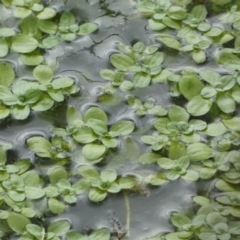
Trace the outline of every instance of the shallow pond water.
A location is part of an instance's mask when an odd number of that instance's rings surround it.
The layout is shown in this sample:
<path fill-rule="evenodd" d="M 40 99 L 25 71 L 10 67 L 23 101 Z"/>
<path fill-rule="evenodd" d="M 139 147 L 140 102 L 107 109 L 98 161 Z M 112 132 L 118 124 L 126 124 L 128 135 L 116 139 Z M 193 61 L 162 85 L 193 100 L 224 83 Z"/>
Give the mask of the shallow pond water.
<path fill-rule="evenodd" d="M 0 232 L 2 239 L 38 240 L 49 239 L 58 240 L 42 235 L 37 237 L 23 227 L 15 227 L 12 218 L 24 215 L 24 220 L 45 228 L 52 222 L 60 220 L 69 220 L 72 230 L 87 234 L 99 229 L 107 229 L 111 234 L 111 239 L 125 239 L 134 240 L 153 239 L 179 240 L 186 239 L 224 239 L 240 240 L 240 233 L 231 225 L 224 238 L 217 238 L 222 235 L 209 223 L 210 213 L 218 214 L 222 217 L 219 222 L 239 222 L 240 212 L 239 204 L 215 200 L 219 194 L 239 198 L 239 189 L 240 175 L 238 147 L 239 123 L 238 113 L 240 98 L 239 81 L 240 61 L 239 57 L 240 41 L 240 7 L 238 1 L 217 0 L 208 1 L 204 4 L 193 0 L 172 1 L 94 0 L 50 0 L 41 2 L 47 7 L 55 9 L 57 13 L 56 21 L 63 12 L 72 12 L 78 23 L 93 22 L 98 26 L 97 30 L 71 41 L 60 41 L 54 48 L 40 47 L 45 34 L 37 40 L 45 60 L 35 65 L 48 65 L 54 72 L 54 78 L 69 78 L 74 80 L 74 84 L 80 87 L 79 91 L 69 94 L 46 111 L 33 111 L 35 102 L 28 104 L 33 108 L 27 118 L 19 120 L 10 115 L 0 122 L 0 145 L 13 144 L 7 151 L 7 164 L 14 164 L 20 159 L 30 159 L 31 165 L 27 172 L 31 170 L 40 176 L 39 184 L 28 185 L 28 177 L 20 176 L 28 186 L 15 191 L 19 192 L 32 188 L 42 189 L 50 185 L 57 186 L 51 182 L 51 173 L 56 167 L 66 169 L 69 181 L 73 183 L 81 179 L 78 170 L 83 166 L 93 166 L 100 171 L 111 169 L 117 170 L 119 178 L 129 176 L 135 180 L 135 185 L 116 194 L 109 194 L 104 201 L 90 201 L 86 193 L 78 194 L 76 200 L 69 204 L 61 195 L 53 196 L 44 192 L 42 197 L 37 198 L 26 192 L 26 199 L 16 200 L 16 204 L 31 204 L 37 213 L 30 216 L 22 211 L 22 206 L 17 209 L 4 203 L 6 196 L 15 199 L 10 192 L 17 189 L 11 185 L 8 189 L 6 182 L 11 178 L 0 177 Z M 109 127 L 122 120 L 126 120 L 134 124 L 134 130 L 117 136 L 118 140 L 116 147 L 108 147 L 100 157 L 91 161 L 83 154 L 86 142 L 100 144 L 105 135 L 88 142 L 84 140 L 75 143 L 73 151 L 68 150 L 68 158 L 43 157 L 29 146 L 28 140 L 35 136 L 52 139 L 54 128 L 65 128 L 71 125 L 67 116 L 69 106 L 74 106 L 83 115 L 93 107 L 98 107 L 106 113 Z M 114 64 L 110 56 L 124 53 L 116 47 L 121 43 L 131 47 L 138 42 L 142 42 L 147 46 L 153 45 L 164 54 L 164 60 L 152 69 L 159 57 L 150 61 L 149 65 L 140 63 L 143 69 L 145 65 L 147 70 L 139 70 L 144 77 L 159 68 L 172 72 L 167 76 L 157 79 L 159 72 L 150 76 L 152 82 L 143 87 L 145 78 L 140 79 L 132 88 L 127 89 L 104 79 L 100 73 L 104 68 L 124 73 L 128 58 Z M 33 70 L 35 66 L 26 65 L 19 57 L 20 52 L 14 50 L 12 37 L 8 42 L 11 51 L 0 60 L 9 63 L 14 69 L 17 81 L 26 81 L 33 82 Z M 14 18 L 12 10 L 19 4 L 7 0 L 0 2 L 0 27 L 12 28 L 19 34 L 22 18 Z M 191 30 L 207 42 L 200 43 L 195 39 L 190 50 L 182 50 L 191 41 L 178 35 L 181 29 L 187 24 L 181 14 L 189 14 L 195 6 L 200 6 L 196 14 L 199 18 L 192 21 Z M 170 112 L 159 116 L 147 112 L 141 116 L 136 114 L 136 109 L 128 103 L 129 97 L 136 97 L 143 102 L 150 100 Z M 152 178 L 154 173 L 163 172 L 185 156 L 190 158 L 191 163 L 174 168 L 178 175 L 163 175 L 164 183 L 154 184 Z M 143 140 L 143 136 L 154 134 L 158 130 L 160 136 L 168 136 L 167 143 L 161 142 L 162 146 L 154 150 L 150 144 Z M 155 31 L 151 28 L 149 19 L 154 15 L 160 22 L 161 14 L 168 14 L 167 29 L 160 31 Z M 188 124 L 185 129 L 167 124 L 169 130 L 162 130 L 164 126 L 156 127 L 156 120 L 168 117 L 171 121 Z M 162 6 L 153 10 L 148 6 L 140 6 L 141 2 L 153 2 L 164 5 L 167 1 L 173 8 L 162 11 Z M 57 199 L 65 205 L 65 210 L 49 210 L 49 198 Z M 219 29 L 220 33 L 207 33 L 210 29 L 200 32 L 195 25 L 197 21 L 204 22 L 199 29 L 205 28 L 207 24 Z M 197 215 L 206 216 L 189 227 L 190 221 L 181 219 L 183 214 L 194 220 Z M 218 20 L 231 10 L 233 20 L 226 21 Z M 180 83 L 185 76 L 191 80 L 185 88 Z M 194 102 L 194 107 L 189 107 L 193 98 L 199 95 L 201 103 Z M 133 77 L 134 70 L 123 77 L 130 83 Z M 201 74 L 207 68 L 219 73 L 219 77 L 211 73 Z M 231 77 L 216 85 L 217 79 L 226 75 Z M 236 135 L 235 141 L 224 136 L 228 132 Z M 178 222 L 171 219 L 176 213 L 182 214 Z M 177 105 L 188 111 L 173 108 L 171 120 L 170 108 Z M 69 141 L 75 133 L 69 133 L 63 136 Z M 164 162 L 157 159 L 173 159 L 173 163 Z M 84 238 L 66 238 L 65 234 L 61 239 L 80 240 Z M 150 15 L 142 13 L 144 7 L 149 9 Z M 192 200 L 197 196 L 202 196 L 206 200 Z M 5 100 L 1 91 L 0 97 L 2 106 Z M 205 204 L 209 204 L 204 211 L 198 209 Z M 110 238 L 98 236 L 97 240 L 106 240 Z M 4 6 L 7 2 L 12 2 L 11 8 Z M 52 150 L 61 152 L 58 147 L 52 146 Z M 181 48 L 177 47 L 176 39 L 180 42 Z M 84 120 L 86 128 L 91 123 Z M 197 119 L 205 122 L 201 123 L 193 122 Z M 182 26 L 171 28 L 175 23 Z M 36 37 L 30 30 L 29 36 Z M 95 151 L 92 147 L 88 156 Z M 191 172 L 187 177 L 188 165 Z M 207 58 L 202 61 L 202 57 L 199 52 Z M 0 85 L 3 78 L 0 71 Z M 211 128 L 213 122 L 219 124 Z M 235 28 L 231 25 L 238 21 Z M 0 41 L 3 36 L 0 29 Z M 227 184 L 220 187 L 223 181 Z M 224 58 L 224 50 L 228 55 Z M 200 7 L 204 7 L 208 14 Z M 191 52 L 197 53 L 195 57 Z M 214 184 L 221 181 L 218 186 Z M 231 122 L 232 117 L 236 122 Z"/>

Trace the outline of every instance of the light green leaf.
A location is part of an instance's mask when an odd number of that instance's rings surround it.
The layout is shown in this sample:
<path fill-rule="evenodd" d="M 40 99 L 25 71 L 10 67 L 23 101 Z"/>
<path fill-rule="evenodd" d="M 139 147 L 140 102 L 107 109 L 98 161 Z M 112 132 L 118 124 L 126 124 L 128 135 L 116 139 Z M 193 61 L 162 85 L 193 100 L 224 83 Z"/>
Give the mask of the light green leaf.
<path fill-rule="evenodd" d="M 207 15 L 207 11 L 205 6 L 203 5 L 199 5 L 195 6 L 192 10 L 191 13 L 194 17 L 195 18 L 199 21 L 197 22 L 202 22 L 204 19 L 205 21 L 205 19 Z"/>
<path fill-rule="evenodd" d="M 183 225 L 187 224 L 191 224 L 191 220 L 186 216 L 178 213 L 173 213 L 171 216 L 171 221 L 173 225 L 180 229 L 184 228 L 183 227 Z"/>
<path fill-rule="evenodd" d="M 22 54 L 20 56 L 21 61 L 26 65 L 31 66 L 36 66 L 42 63 L 44 59 L 44 58 L 39 51 L 36 50 L 30 53 Z"/>
<path fill-rule="evenodd" d="M 194 61 L 196 63 L 201 64 L 199 63 L 204 63 L 206 60 L 206 55 L 204 51 L 200 50 L 194 50 L 191 54 Z"/>
<path fill-rule="evenodd" d="M 118 134 L 118 135 L 122 136 L 130 134 L 132 131 L 133 133 L 133 131 L 135 127 L 133 122 L 131 121 L 124 120 L 120 121 L 114 124 L 110 127 L 110 132 L 113 131 L 113 132 L 117 132 Z"/>
<path fill-rule="evenodd" d="M 191 115 L 196 116 L 200 116 L 206 114 L 210 109 L 212 105 L 212 100 L 210 99 L 205 99 L 198 95 L 191 99 L 191 100 L 187 105 L 187 110 Z"/>
<path fill-rule="evenodd" d="M 43 157 L 50 157 L 51 148 L 52 146 L 50 142 L 46 139 L 42 137 L 38 136 L 40 137 L 32 137 L 28 139 L 27 140 L 27 144 L 30 149 L 35 152 L 38 156 Z"/>
<path fill-rule="evenodd" d="M 30 187 L 26 187 L 25 190 L 25 194 L 27 198 L 35 200 L 35 199 L 39 199 L 43 197 L 44 197 L 45 193 L 44 190 L 40 189 L 42 188 Z"/>
<path fill-rule="evenodd" d="M 146 153 L 144 154 L 139 157 L 139 161 L 143 164 L 149 164 L 157 161 L 161 156 L 159 154 L 153 153 Z"/>
<path fill-rule="evenodd" d="M 193 143 L 189 145 L 188 144 L 187 150 L 187 154 L 189 157 L 191 161 L 201 161 L 209 158 L 212 157 L 213 153 L 213 152 L 211 148 L 205 144 L 201 143 Z"/>
<path fill-rule="evenodd" d="M 112 169 L 107 169 L 103 171 L 102 170 L 100 177 L 103 182 L 114 182 L 117 178 L 117 174 L 116 170 Z"/>
<path fill-rule="evenodd" d="M 181 46 L 182 47 L 181 43 L 171 36 L 170 35 L 163 34 L 159 35 L 155 38 L 164 44 L 168 47 L 173 49 L 180 50 Z"/>
<path fill-rule="evenodd" d="M 11 41 L 12 43 L 10 47 L 13 50 L 19 53 L 28 53 L 33 51 L 37 48 L 38 44 L 38 41 L 32 37 L 22 34 L 20 34 L 13 37 L 12 37 Z"/>
<path fill-rule="evenodd" d="M 64 212 L 65 212 L 66 208 L 66 205 L 60 201 L 58 201 L 58 200 L 54 198 L 50 198 L 48 201 L 48 207 L 52 213 L 56 214 L 60 214 Z"/>
<path fill-rule="evenodd" d="M 143 88 L 144 88 L 150 84 L 151 80 L 151 78 L 149 74 L 141 72 L 142 73 L 136 73 L 133 78 L 132 80 L 133 82 L 134 87 Z"/>
<path fill-rule="evenodd" d="M 174 122 L 178 122 L 182 121 L 184 122 L 188 122 L 189 116 L 189 115 L 185 109 L 179 106 L 175 105 L 174 105 L 169 108 L 168 114 L 170 121 Z"/>
<path fill-rule="evenodd" d="M 219 108 L 225 113 L 230 113 L 234 112 L 236 108 L 236 104 L 235 101 L 229 93 L 218 93 L 216 98 L 216 102 Z"/>
<path fill-rule="evenodd" d="M 0 62 L 0 85 L 3 86 L 9 87 L 14 80 L 15 78 L 15 73 L 11 65 L 12 64 L 10 64 L 6 62 Z"/>
<path fill-rule="evenodd" d="M 226 119 L 224 120 L 223 118 L 223 122 L 226 127 L 232 130 L 239 131 L 240 131 L 240 117 L 236 117 L 238 116 L 234 117 L 230 119 Z"/>
<path fill-rule="evenodd" d="M 125 55 L 121 54 L 112 54 L 110 57 L 110 62 L 111 62 L 113 66 L 122 71 L 128 71 L 128 68 L 134 65 L 135 63 L 133 59 Z"/>
<path fill-rule="evenodd" d="M 225 67 L 231 70 L 240 70 L 240 60 L 237 56 L 232 53 L 223 52 L 223 54 L 222 52 L 217 60 L 217 63 L 224 66 Z"/>
<path fill-rule="evenodd" d="M 44 10 L 38 14 L 37 13 L 37 18 L 43 20 L 49 19 L 53 18 L 56 14 L 57 13 L 55 9 L 47 7 L 45 8 L 44 9 Z"/>
<path fill-rule="evenodd" d="M 98 135 L 95 134 L 91 128 L 87 127 L 82 127 L 84 128 L 81 128 L 76 132 L 72 135 L 75 140 L 80 143 L 87 144 L 85 143 L 90 143 L 96 140 L 97 138 L 98 140 Z"/>
<path fill-rule="evenodd" d="M 209 136 L 213 136 L 213 137 L 217 136 L 222 135 L 227 131 L 226 127 L 220 122 L 216 123 L 213 123 L 209 124 L 207 128 L 207 129 L 203 132 Z"/>
<path fill-rule="evenodd" d="M 197 181 L 199 178 L 199 174 L 195 171 L 189 170 L 188 169 L 186 174 L 181 176 L 184 180 L 192 182 Z"/>
<path fill-rule="evenodd" d="M 51 232 L 55 233 L 56 236 L 62 236 L 68 232 L 70 228 L 70 223 L 68 221 L 64 220 L 59 220 L 61 221 L 57 221 L 52 223 L 51 224 L 46 231 Z"/>
<path fill-rule="evenodd" d="M 103 201 L 106 197 L 107 196 L 107 192 L 104 191 L 97 188 L 91 188 L 88 194 L 88 198 L 92 201 L 95 202 L 99 202 Z"/>
<path fill-rule="evenodd" d="M 21 234 L 25 232 L 25 229 L 27 225 L 31 223 L 29 219 L 22 215 L 17 213 L 11 212 L 9 215 L 9 216 L 7 220 L 9 226 L 14 232 L 19 233 Z"/>
<path fill-rule="evenodd" d="M 54 74 L 53 73 L 52 69 L 49 67 L 45 65 L 40 65 L 36 67 L 33 72 L 33 76 L 41 83 L 43 84 L 47 84 L 48 82 L 52 80 Z"/>
<path fill-rule="evenodd" d="M 110 232 L 106 229 L 100 229 L 98 230 L 97 230 L 91 233 L 89 237 L 89 240 L 109 240 L 110 238 Z"/>
<path fill-rule="evenodd" d="M 97 24 L 93 23 L 87 23 L 80 25 L 79 29 L 77 33 L 79 35 L 87 35 L 97 30 L 98 26 Z"/>
<path fill-rule="evenodd" d="M 61 41 L 60 37 L 59 36 L 51 35 L 53 36 L 49 36 L 45 38 L 42 41 L 42 45 L 44 46 L 40 46 L 47 49 L 50 49 L 58 45 Z"/>
<path fill-rule="evenodd" d="M 67 171 L 63 168 L 59 167 L 57 167 L 53 169 L 50 174 L 50 182 L 53 186 L 55 185 L 62 179 L 68 180 L 68 175 Z"/>
<path fill-rule="evenodd" d="M 29 115 L 30 113 L 30 107 L 28 105 L 24 106 L 22 106 L 16 105 L 12 107 L 11 112 L 12 115 L 15 119 L 22 120 L 26 119 Z"/>
<path fill-rule="evenodd" d="M 180 80 L 179 83 L 179 89 L 182 95 L 189 100 L 190 100 L 196 96 L 199 95 L 204 86 L 204 84 L 199 79 L 196 75 L 192 74 L 187 74 L 189 75 L 183 75 Z"/>
<path fill-rule="evenodd" d="M 82 153 L 85 158 L 90 160 L 94 160 L 98 159 L 102 157 L 106 151 L 106 147 L 104 145 L 92 144 L 88 144 L 84 146 L 82 150 Z"/>
<path fill-rule="evenodd" d="M 38 28 L 43 32 L 50 34 L 55 34 L 57 30 L 57 23 L 56 25 L 53 21 L 49 20 L 39 20 L 37 23 Z"/>
<path fill-rule="evenodd" d="M 99 120 L 105 123 L 106 125 L 108 122 L 108 118 L 105 112 L 101 109 L 97 107 L 92 107 L 90 108 L 85 112 L 84 117 L 84 122 L 86 122 L 90 119 L 92 118 L 95 119 Z"/>
<path fill-rule="evenodd" d="M 118 182 L 121 189 L 130 189 L 135 186 L 135 182 L 136 183 L 134 178 L 132 177 L 121 177 Z"/>
<path fill-rule="evenodd" d="M 6 56 L 8 53 L 9 49 L 7 41 L 4 39 L 0 39 L 0 56 L 1 58 Z"/>
<path fill-rule="evenodd" d="M 100 175 L 99 173 L 94 167 L 90 166 L 81 166 L 78 171 L 80 172 L 78 173 L 82 176 L 87 179 L 94 180 L 95 180 L 99 181 L 100 179 Z"/>

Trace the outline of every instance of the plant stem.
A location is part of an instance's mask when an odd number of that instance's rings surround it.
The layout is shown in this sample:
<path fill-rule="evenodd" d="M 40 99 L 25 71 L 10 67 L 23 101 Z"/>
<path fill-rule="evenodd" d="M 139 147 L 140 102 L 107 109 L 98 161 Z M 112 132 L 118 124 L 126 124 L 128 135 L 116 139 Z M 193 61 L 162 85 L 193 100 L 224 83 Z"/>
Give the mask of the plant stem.
<path fill-rule="evenodd" d="M 124 193 L 123 191 L 125 201 L 126 209 L 126 233 L 127 231 L 126 236 L 129 237 L 130 237 L 130 226 L 131 216 L 130 207 L 130 203 L 129 198 L 125 190 Z"/>

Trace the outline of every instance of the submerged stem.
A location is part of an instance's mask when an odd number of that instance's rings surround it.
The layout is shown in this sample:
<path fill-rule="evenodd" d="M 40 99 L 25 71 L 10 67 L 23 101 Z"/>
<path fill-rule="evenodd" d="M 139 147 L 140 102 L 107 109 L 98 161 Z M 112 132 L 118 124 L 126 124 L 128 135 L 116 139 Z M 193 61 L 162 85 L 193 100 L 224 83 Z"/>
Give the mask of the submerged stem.
<path fill-rule="evenodd" d="M 130 237 L 130 226 L 131 216 L 130 207 L 130 203 L 129 198 L 125 190 L 124 193 L 123 191 L 125 201 L 126 209 L 126 236 L 129 237 Z"/>
<path fill-rule="evenodd" d="M 208 191 L 206 193 L 206 197 L 208 198 L 215 185 L 216 180 L 213 180 L 210 185 Z"/>

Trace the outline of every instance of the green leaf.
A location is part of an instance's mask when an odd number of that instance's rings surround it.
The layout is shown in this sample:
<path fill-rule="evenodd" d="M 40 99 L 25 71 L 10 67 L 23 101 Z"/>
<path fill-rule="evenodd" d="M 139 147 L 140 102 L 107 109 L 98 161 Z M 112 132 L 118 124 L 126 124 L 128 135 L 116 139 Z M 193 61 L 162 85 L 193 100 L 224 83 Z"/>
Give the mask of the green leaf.
<path fill-rule="evenodd" d="M 228 128 L 232 130 L 239 131 L 240 131 L 240 117 L 232 117 L 234 118 L 224 120 L 223 118 L 223 121 L 224 125 Z"/>
<path fill-rule="evenodd" d="M 195 6 L 192 10 L 191 13 L 194 17 L 195 18 L 199 21 L 197 22 L 202 22 L 204 19 L 205 21 L 205 19 L 207 15 L 207 11 L 205 6 L 203 5 L 199 5 Z"/>
<path fill-rule="evenodd" d="M 206 60 L 206 55 L 204 51 L 200 50 L 193 50 L 191 54 L 194 61 L 195 62 L 199 64 L 204 63 Z"/>
<path fill-rule="evenodd" d="M 132 80 L 133 82 L 134 87 L 143 88 L 144 88 L 149 85 L 151 81 L 151 76 L 150 78 L 149 74 L 141 72 L 142 73 L 136 73 L 133 78 Z"/>
<path fill-rule="evenodd" d="M 27 225 L 31 223 L 29 219 L 22 215 L 17 213 L 11 212 L 8 217 L 7 222 L 9 226 L 14 232 L 19 233 L 21 234 L 25 232 L 25 229 Z"/>
<path fill-rule="evenodd" d="M 20 56 L 21 61 L 26 65 L 31 66 L 36 66 L 42 63 L 44 59 L 44 58 L 39 51 L 36 50 L 30 53 L 22 54 Z"/>
<path fill-rule="evenodd" d="M 231 53 L 223 52 L 223 54 L 222 52 L 217 60 L 217 63 L 220 65 L 222 65 L 227 68 L 231 70 L 240 70 L 240 59 L 235 55 Z"/>
<path fill-rule="evenodd" d="M 81 180 L 80 180 L 74 183 L 72 186 L 76 191 L 76 193 L 77 195 L 82 194 L 89 190 L 89 189 L 91 186 L 91 182 L 87 179 L 83 179 Z"/>
<path fill-rule="evenodd" d="M 61 15 L 60 20 L 60 25 L 67 27 L 71 27 L 69 26 L 76 24 L 76 20 L 74 16 L 71 12 L 65 12 Z"/>
<path fill-rule="evenodd" d="M 188 122 L 189 118 L 189 115 L 185 109 L 176 105 L 174 105 L 170 107 L 169 110 L 168 114 L 169 118 L 172 122 L 178 122 L 182 121 L 184 122 Z"/>
<path fill-rule="evenodd" d="M 50 176 L 50 182 L 52 185 L 56 185 L 59 181 L 59 180 L 63 179 L 67 180 L 68 178 L 68 174 L 67 172 L 64 168 L 58 167 L 56 168 L 55 168 L 51 171 Z"/>
<path fill-rule="evenodd" d="M 184 228 L 183 227 L 183 225 L 187 224 L 191 224 L 191 220 L 186 216 L 178 213 L 173 213 L 171 216 L 171 221 L 173 225 L 180 229 Z"/>
<path fill-rule="evenodd" d="M 54 198 L 50 198 L 48 201 L 48 207 L 52 213 L 56 214 L 60 214 L 64 212 L 65 212 L 66 208 L 66 205 L 60 201 L 58 201 L 58 200 Z"/>
<path fill-rule="evenodd" d="M 37 13 L 37 18 L 43 20 L 49 19 L 53 18 L 56 14 L 57 13 L 55 9 L 47 7 L 45 8 L 44 9 L 44 10 L 38 14 Z"/>
<path fill-rule="evenodd" d="M 143 64 L 146 65 L 148 66 L 146 67 L 157 67 L 163 62 L 164 58 L 164 54 L 161 52 L 155 52 L 155 53 L 148 55 L 144 58 Z"/>
<path fill-rule="evenodd" d="M 106 147 L 104 145 L 92 144 L 88 144 L 84 146 L 82 150 L 82 153 L 85 158 L 91 160 L 96 160 L 102 157 L 106 151 Z"/>
<path fill-rule="evenodd" d="M 234 112 L 236 108 L 236 104 L 235 101 L 232 96 L 228 93 L 218 93 L 216 98 L 216 102 L 219 108 L 225 113 L 230 113 Z"/>
<path fill-rule="evenodd" d="M 11 65 L 11 64 L 4 62 L 0 62 L 0 85 L 2 86 L 9 87 L 14 80 L 15 78 L 15 73 Z"/>
<path fill-rule="evenodd" d="M 80 128 L 78 131 L 73 134 L 73 137 L 77 142 L 85 144 L 88 143 L 90 143 L 96 140 L 97 138 L 98 140 L 98 135 L 95 134 L 91 128 L 85 127 L 84 128 Z"/>
<path fill-rule="evenodd" d="M 133 131 L 135 127 L 133 122 L 131 121 L 124 120 L 120 121 L 114 124 L 110 127 L 110 132 L 113 131 L 113 132 L 117 132 L 118 134 L 118 135 L 122 136 L 130 134 L 132 131 L 133 133 Z"/>
<path fill-rule="evenodd" d="M 50 224 L 52 225 L 49 226 L 47 230 L 48 232 L 52 232 L 55 233 L 56 236 L 62 236 L 68 232 L 70 228 L 70 224 L 69 221 L 63 220 L 59 220 L 61 221 L 57 221 Z"/>
<path fill-rule="evenodd" d="M 35 152 L 38 156 L 43 157 L 50 157 L 50 154 L 52 146 L 50 142 L 46 139 L 42 137 L 32 137 L 27 140 L 27 144 L 30 149 Z"/>
<path fill-rule="evenodd" d="M 118 146 L 118 140 L 114 138 L 111 138 L 105 137 L 101 139 L 103 144 L 107 147 L 110 148 L 114 148 Z"/>
<path fill-rule="evenodd" d="M 217 171 L 216 169 L 206 168 L 201 168 L 200 173 L 200 178 L 206 180 L 204 179 L 209 179 L 213 177 Z"/>
<path fill-rule="evenodd" d="M 206 114 L 210 109 L 212 105 L 212 100 L 210 99 L 205 99 L 198 95 L 191 99 L 191 100 L 187 105 L 187 110 L 191 115 L 196 116 L 200 116 Z"/>
<path fill-rule="evenodd" d="M 97 188 L 91 188 L 88 194 L 88 198 L 92 201 L 95 202 L 99 202 L 103 201 L 106 197 L 107 196 L 107 192 L 104 191 Z"/>
<path fill-rule="evenodd" d="M 76 126 L 77 127 L 81 127 L 79 126 L 83 125 L 82 117 L 80 113 L 76 107 L 74 106 L 68 106 L 67 113 L 67 123 L 70 125 Z"/>
<path fill-rule="evenodd" d="M 16 119 L 21 120 L 25 119 L 29 116 L 30 112 L 30 107 L 28 105 L 24 106 L 20 106 L 17 105 L 13 106 L 13 107 L 11 111 L 12 116 Z"/>
<path fill-rule="evenodd" d="M 61 89 L 69 87 L 72 85 L 73 85 L 74 81 L 73 79 L 66 77 L 62 77 L 64 78 L 58 78 L 52 81 L 52 84 L 53 88 L 59 90 L 57 89 Z"/>
<path fill-rule="evenodd" d="M 14 17 L 23 19 L 30 15 L 32 12 L 30 9 L 23 7 L 17 7 L 15 8 L 13 14 L 14 12 Z"/>
<path fill-rule="evenodd" d="M 205 144 L 201 143 L 193 143 L 189 145 L 188 144 L 187 150 L 187 154 L 189 157 L 191 161 L 201 161 L 209 158 L 212 157 L 213 153 L 213 152 L 211 148 Z"/>
<path fill-rule="evenodd" d="M 100 179 L 100 175 L 99 173 L 94 167 L 90 166 L 81 166 L 78 171 L 79 171 L 79 174 L 85 178 L 87 179 L 99 181 Z"/>
<path fill-rule="evenodd" d="M 33 51 L 37 48 L 38 44 L 38 41 L 32 37 L 22 34 L 20 34 L 13 37 L 12 37 L 11 41 L 12 43 L 10 47 L 11 47 L 11 49 L 19 53 L 28 53 Z"/>
<path fill-rule="evenodd" d="M 57 30 L 57 23 L 56 25 L 53 21 L 49 20 L 39 20 L 37 23 L 38 28 L 43 32 L 50 34 L 55 34 Z"/>
<path fill-rule="evenodd" d="M 1 58 L 6 56 L 8 53 L 9 49 L 7 41 L 4 39 L 0 39 L 0 56 Z"/>
<path fill-rule="evenodd" d="M 213 137 L 221 135 L 223 135 L 227 130 L 223 124 L 224 123 L 219 122 L 217 123 L 213 123 L 209 124 L 207 128 L 207 129 L 203 132 L 209 136 L 213 136 Z"/>
<path fill-rule="evenodd" d="M 121 177 L 118 182 L 119 185 L 121 189 L 130 189 L 135 186 L 136 183 L 134 178 L 132 177 Z"/>
<path fill-rule="evenodd" d="M 43 234 L 43 230 L 40 226 L 33 224 L 28 224 L 26 227 L 28 233 L 29 233 L 38 239 L 41 239 Z"/>
<path fill-rule="evenodd" d="M 33 76 L 41 83 L 43 84 L 47 84 L 48 82 L 52 80 L 54 74 L 53 73 L 52 69 L 49 67 L 45 65 L 40 65 L 36 67 L 33 72 Z"/>
<path fill-rule="evenodd" d="M 89 237 L 89 240 L 110 240 L 110 232 L 106 229 L 101 229 L 97 230 L 91 233 Z"/>
<path fill-rule="evenodd" d="M 69 232 L 68 231 L 66 240 L 81 240 L 85 238 L 86 237 L 81 234 L 82 233 L 76 232 Z"/>
<path fill-rule="evenodd" d="M 163 34 L 159 35 L 155 38 L 164 44 L 168 47 L 173 49 L 180 50 L 181 46 L 182 47 L 181 43 L 171 36 L 170 35 Z"/>
<path fill-rule="evenodd" d="M 170 233 L 165 236 L 166 240 L 186 240 L 184 239 L 179 237 L 179 233 L 177 232 L 175 233 Z M 208 240 L 210 240 L 209 238 Z"/>
<path fill-rule="evenodd" d="M 39 185 L 40 180 L 39 176 L 37 172 L 33 170 L 29 171 L 26 171 L 23 175 L 22 173 L 20 177 L 23 179 L 25 186 L 34 187 L 38 187 Z"/>
<path fill-rule="evenodd" d="M 208 205 L 212 202 L 208 199 L 208 198 L 200 196 L 195 196 L 193 199 L 194 202 L 201 206 Z"/>
<path fill-rule="evenodd" d="M 53 36 L 49 36 L 43 39 L 42 41 L 42 45 L 41 47 L 48 49 L 50 49 L 56 46 L 61 42 L 61 38 L 59 36 L 51 35 Z"/>
<path fill-rule="evenodd" d="M 133 59 L 125 55 L 121 54 L 112 54 L 110 57 L 110 62 L 111 62 L 113 66 L 122 71 L 128 71 L 129 67 L 133 66 L 135 63 Z"/>
<path fill-rule="evenodd" d="M 184 180 L 192 182 L 197 181 L 199 178 L 199 174 L 195 171 L 189 170 L 188 169 L 186 174 L 181 176 Z"/>
<path fill-rule="evenodd" d="M 162 20 L 163 23 L 167 26 L 174 29 L 181 29 L 181 23 L 180 25 L 179 21 L 177 21 L 168 17 L 164 17 Z"/>
<path fill-rule="evenodd" d="M 98 26 L 97 24 L 93 23 L 87 23 L 80 25 L 79 29 L 77 33 L 79 35 L 87 35 L 97 30 Z"/>
<path fill-rule="evenodd" d="M 237 189 L 233 187 L 229 184 L 222 180 L 218 180 L 216 183 L 216 185 L 215 185 L 218 190 L 225 192 L 235 192 L 236 190 Z"/>
<path fill-rule="evenodd" d="M 196 96 L 200 94 L 201 90 L 204 88 L 204 84 L 199 79 L 196 75 L 190 74 L 188 75 L 183 75 L 180 80 L 179 83 L 179 89 L 182 95 L 189 100 L 190 100 Z"/>
<path fill-rule="evenodd" d="M 95 119 L 99 120 L 105 123 L 106 125 L 108 122 L 108 118 L 105 112 L 101 109 L 97 107 L 92 107 L 90 108 L 85 112 L 84 117 L 84 122 L 86 122 L 90 119 L 92 118 Z"/>
<path fill-rule="evenodd" d="M 117 178 L 117 174 L 116 170 L 112 169 L 107 169 L 103 171 L 102 170 L 100 177 L 103 182 L 114 182 Z"/>
<path fill-rule="evenodd" d="M 206 218 L 206 221 L 209 226 L 213 228 L 216 224 L 221 223 L 226 223 L 226 221 L 227 219 L 221 216 L 221 214 L 217 212 L 211 212 L 213 213 L 209 213 Z"/>
<path fill-rule="evenodd" d="M 107 133 L 108 130 L 107 127 L 106 123 L 100 120 L 96 119 L 90 119 L 92 118 L 88 119 L 87 124 L 97 135 L 102 136 Z"/>
<path fill-rule="evenodd" d="M 26 187 L 25 190 L 25 194 L 27 198 L 35 200 L 35 199 L 39 199 L 43 197 L 44 197 L 45 193 L 44 190 L 40 189 L 42 188 L 30 187 Z"/>
<path fill-rule="evenodd" d="M 157 161 L 161 156 L 159 154 L 153 153 L 146 153 L 144 154 L 139 157 L 139 161 L 143 164 L 149 164 Z"/>

